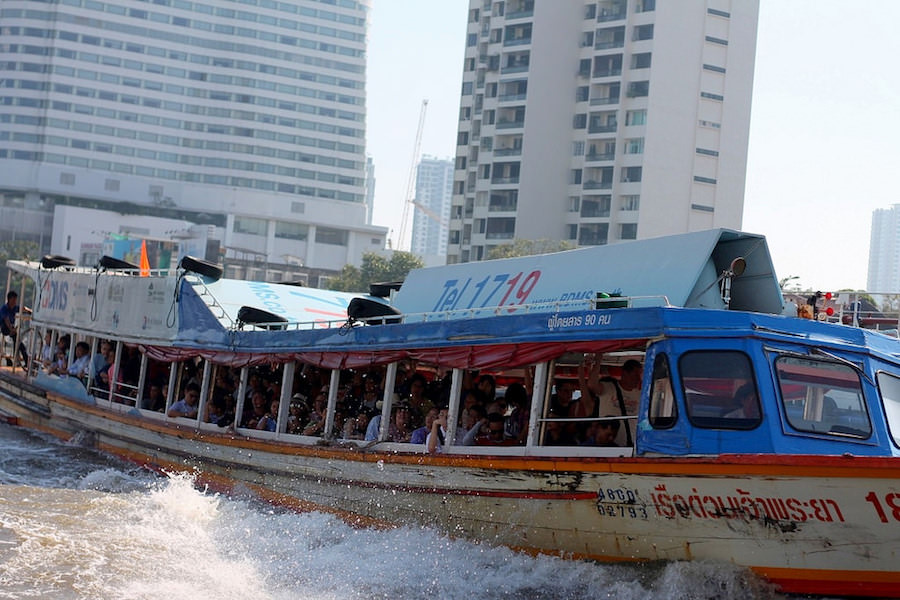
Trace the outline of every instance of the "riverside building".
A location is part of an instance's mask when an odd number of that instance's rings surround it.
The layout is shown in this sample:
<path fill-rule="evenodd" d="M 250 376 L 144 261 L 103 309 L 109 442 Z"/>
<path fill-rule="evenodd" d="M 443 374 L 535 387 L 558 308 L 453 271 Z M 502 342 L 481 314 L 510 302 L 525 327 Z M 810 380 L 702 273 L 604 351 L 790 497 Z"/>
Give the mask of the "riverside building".
<path fill-rule="evenodd" d="M 4 0 L 0 6 L 0 197 L 3 228 L 18 222 L 18 236 L 52 243 L 46 250 L 79 258 L 82 245 L 97 247 L 88 223 L 72 233 L 58 214 L 65 207 L 117 212 L 125 222 L 140 216 L 152 236 L 154 218 L 178 220 L 201 227 L 217 260 L 238 261 L 250 255 L 256 263 L 301 265 L 320 270 L 338 270 L 346 263 L 358 263 L 363 252 L 383 249 L 387 229 L 371 226 L 366 218 L 365 63 L 370 0 L 155 0 L 151 3 L 120 0 L 59 0 L 51 2 Z"/>
<path fill-rule="evenodd" d="M 757 0 L 603 0 L 599 1 L 507 0 L 470 0 L 462 88 L 448 252 L 448 263 L 482 260 L 492 247 L 519 239 L 567 240 L 582 247 L 720 227 L 741 227 L 758 12 Z"/>

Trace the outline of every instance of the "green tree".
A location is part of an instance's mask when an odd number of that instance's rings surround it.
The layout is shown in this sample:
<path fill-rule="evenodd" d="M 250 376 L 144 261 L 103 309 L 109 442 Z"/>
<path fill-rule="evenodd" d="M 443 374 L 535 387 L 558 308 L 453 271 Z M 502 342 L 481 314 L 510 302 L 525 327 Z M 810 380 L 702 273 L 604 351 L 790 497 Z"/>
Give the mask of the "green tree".
<path fill-rule="evenodd" d="M 546 239 L 531 240 L 523 239 L 516 239 L 510 244 L 505 244 L 497 246 L 490 250 L 487 255 L 487 259 L 513 258 L 514 257 L 553 253 L 572 249 L 576 246 L 571 242 Z"/>
<path fill-rule="evenodd" d="M 370 284 L 380 282 L 403 281 L 411 270 L 423 267 L 424 263 L 420 258 L 408 252 L 395 251 L 389 260 L 383 256 L 372 252 L 364 253 L 360 267 L 345 265 L 340 274 L 329 282 L 329 289 L 340 291 L 367 293 Z"/>
<path fill-rule="evenodd" d="M 2 294 L 5 303 L 6 284 L 9 271 L 6 265 L 7 260 L 22 260 L 26 259 L 35 260 L 39 260 L 39 247 L 36 242 L 27 240 L 8 240 L 0 242 L 0 285 L 3 289 Z M 14 277 L 12 285 L 12 288 L 20 291 L 21 281 Z M 29 280 L 26 287 L 26 298 L 30 298 L 30 293 L 32 288 Z M 19 302 L 24 302 L 21 298 Z"/>

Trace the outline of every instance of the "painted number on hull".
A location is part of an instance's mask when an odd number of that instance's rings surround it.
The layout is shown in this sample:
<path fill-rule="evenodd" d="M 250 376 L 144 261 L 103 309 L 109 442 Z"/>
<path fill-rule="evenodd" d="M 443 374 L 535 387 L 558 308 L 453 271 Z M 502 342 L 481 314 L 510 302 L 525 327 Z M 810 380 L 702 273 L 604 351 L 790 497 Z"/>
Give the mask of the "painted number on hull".
<path fill-rule="evenodd" d="M 648 519 L 648 514 L 646 508 L 639 501 L 637 493 L 632 490 L 621 488 L 602 488 L 598 490 L 597 499 L 597 507 L 600 514 L 611 517 L 623 517 L 643 519 Z"/>
<path fill-rule="evenodd" d="M 890 517 L 895 521 L 900 521 L 900 494 L 894 493 L 887 493 L 884 497 L 884 503 L 890 512 Z M 870 491 L 864 498 L 872 504 L 879 517 L 882 522 L 886 523 L 890 521 L 889 516 L 878 495 L 874 492 Z"/>

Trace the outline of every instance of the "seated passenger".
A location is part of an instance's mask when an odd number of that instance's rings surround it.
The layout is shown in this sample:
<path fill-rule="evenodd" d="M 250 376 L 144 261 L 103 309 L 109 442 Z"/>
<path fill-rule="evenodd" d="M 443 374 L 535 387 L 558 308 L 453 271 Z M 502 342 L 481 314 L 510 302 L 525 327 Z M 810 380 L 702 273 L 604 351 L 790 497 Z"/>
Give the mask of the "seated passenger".
<path fill-rule="evenodd" d="M 608 421 L 595 421 L 590 424 L 587 430 L 585 438 L 580 445 L 587 446 L 612 447 L 617 447 L 616 438 L 620 428 L 620 420 L 610 420 Z"/>
<path fill-rule="evenodd" d="M 69 376 L 80 378 L 84 377 L 87 373 L 90 366 L 90 347 L 85 341 L 78 341 L 75 347 L 75 359 L 69 367 L 65 370 Z"/>
<path fill-rule="evenodd" d="M 758 400 L 754 384 L 749 382 L 740 387 L 736 393 L 734 399 L 738 407 L 724 415 L 724 418 L 743 419 L 757 419 L 760 417 Z"/>
<path fill-rule="evenodd" d="M 574 437 L 568 431 L 564 422 L 552 420 L 561 417 L 556 413 L 551 411 L 548 416 L 548 420 L 545 424 L 545 429 L 543 441 L 543 446 L 568 446 L 577 445 Z"/>
<path fill-rule="evenodd" d="M 280 404 L 280 400 L 276 398 L 271 401 L 268 411 L 257 421 L 256 429 L 275 432 L 277 428 L 277 420 Z"/>
<path fill-rule="evenodd" d="M 419 444 L 424 444 L 428 435 L 431 431 L 433 422 L 438 416 L 439 410 L 436 408 L 430 408 L 425 415 L 425 422 L 424 426 L 418 428 L 413 431 L 411 435 L 410 443 Z"/>
<path fill-rule="evenodd" d="M 177 417 L 196 418 L 198 413 L 198 405 L 200 394 L 200 387 L 193 383 L 191 383 L 186 386 L 184 397 L 180 400 L 172 404 L 167 413 L 168 417 Z"/>
<path fill-rule="evenodd" d="M 431 454 L 441 453 L 446 442 L 448 409 L 441 408 L 431 425 L 431 430 L 428 434 L 425 443 L 427 452 Z"/>
<path fill-rule="evenodd" d="M 513 438 L 507 438 L 505 435 L 505 419 L 503 415 L 499 413 L 492 413 L 474 425 L 472 429 L 468 433 L 463 441 L 463 445 L 478 445 L 482 446 L 513 445 L 517 444 L 517 440 Z"/>

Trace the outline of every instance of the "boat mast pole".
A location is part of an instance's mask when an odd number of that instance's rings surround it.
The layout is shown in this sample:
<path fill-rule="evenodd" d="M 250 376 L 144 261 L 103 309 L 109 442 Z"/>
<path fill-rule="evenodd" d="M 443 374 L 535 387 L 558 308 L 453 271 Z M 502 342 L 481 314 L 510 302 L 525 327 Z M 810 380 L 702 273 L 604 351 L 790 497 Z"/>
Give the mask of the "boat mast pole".
<path fill-rule="evenodd" d="M 241 370 L 240 375 L 235 407 L 235 416 L 233 425 L 235 429 L 240 426 L 244 408 L 249 371 L 249 366 L 244 366 Z"/>
<path fill-rule="evenodd" d="M 446 446 L 452 446 L 456 434 L 460 405 L 460 395 L 463 376 L 464 371 L 455 367 L 452 371 L 450 394 L 448 410 L 447 435 L 444 444 Z"/>
<path fill-rule="evenodd" d="M 281 394 L 279 400 L 279 410 L 276 416 L 276 438 L 286 431 L 286 425 L 289 413 L 291 399 L 293 392 L 293 383 L 296 363 L 292 361 L 283 364 L 283 372 L 281 388 Z"/>
<path fill-rule="evenodd" d="M 529 419 L 529 428 L 526 443 L 527 446 L 538 446 L 540 441 L 540 419 L 543 412 L 543 408 L 545 393 L 547 386 L 549 367 L 549 362 L 543 362 L 536 365 L 534 376 L 532 396 Z"/>
<path fill-rule="evenodd" d="M 385 441 L 388 434 L 395 381 L 398 363 L 392 362 L 387 365 L 384 381 L 383 399 L 383 403 L 378 437 L 378 441 Z"/>
<path fill-rule="evenodd" d="M 340 369 L 331 369 L 329 389 L 327 403 L 327 408 L 324 428 L 322 434 L 323 439 L 332 439 L 337 396 L 338 392 L 338 387 L 340 380 Z"/>
<path fill-rule="evenodd" d="M 209 390 L 210 386 L 211 364 L 210 360 L 204 360 L 204 365 L 201 383 L 200 400 L 198 404 L 197 414 L 196 418 L 198 425 L 203 422 L 203 416 L 208 402 Z"/>

